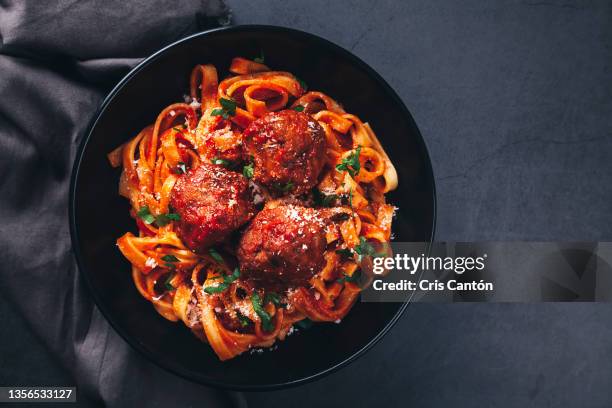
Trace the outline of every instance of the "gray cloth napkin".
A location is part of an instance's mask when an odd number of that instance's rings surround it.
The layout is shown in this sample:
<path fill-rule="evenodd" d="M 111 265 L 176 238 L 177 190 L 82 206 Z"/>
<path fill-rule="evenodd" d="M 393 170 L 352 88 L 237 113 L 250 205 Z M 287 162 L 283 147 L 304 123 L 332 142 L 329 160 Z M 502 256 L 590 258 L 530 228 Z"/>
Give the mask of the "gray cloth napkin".
<path fill-rule="evenodd" d="M 72 0 L 68 1 L 0 0 L 0 295 L 14 306 L 52 353 L 71 374 L 78 389 L 79 406 L 246 406 L 242 394 L 219 391 L 194 384 L 164 371 L 137 354 L 111 328 L 94 305 L 78 273 L 71 249 L 68 218 L 68 195 L 70 174 L 75 152 L 83 132 L 105 94 L 133 66 L 155 50 L 190 33 L 229 22 L 229 12 L 222 0 L 120 1 Z M 9 333 L 2 333 L 0 341 L 13 342 Z"/>

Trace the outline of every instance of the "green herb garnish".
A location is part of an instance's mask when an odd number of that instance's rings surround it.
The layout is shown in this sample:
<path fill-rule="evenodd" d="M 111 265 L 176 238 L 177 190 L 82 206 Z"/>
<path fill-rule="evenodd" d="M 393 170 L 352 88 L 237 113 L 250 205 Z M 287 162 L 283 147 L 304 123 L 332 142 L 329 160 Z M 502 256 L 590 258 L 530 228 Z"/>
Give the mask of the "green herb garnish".
<path fill-rule="evenodd" d="M 141 218 L 145 224 L 151 225 L 154 221 L 155 223 L 155 216 L 151 214 L 148 206 L 143 206 L 145 207 L 141 207 L 137 213 L 137 216 Z"/>
<path fill-rule="evenodd" d="M 212 294 L 221 293 L 225 291 L 229 286 L 229 284 L 227 284 L 223 282 L 224 283 L 221 283 L 216 286 L 208 286 L 204 288 L 204 291 L 208 294 Z"/>
<path fill-rule="evenodd" d="M 152 214 L 149 209 L 147 205 L 143 207 L 141 207 L 137 213 L 137 216 L 141 218 L 146 224 L 150 224 L 155 223 L 157 226 L 162 227 L 166 225 L 171 221 L 180 220 L 180 216 L 175 213 L 161 214 L 157 217 Z"/>
<path fill-rule="evenodd" d="M 210 249 L 209 247 L 209 253 L 212 258 L 219 263 L 224 263 L 224 259 L 216 249 L 211 247 Z"/>
<path fill-rule="evenodd" d="M 160 214 L 159 216 L 155 217 L 155 223 L 160 227 L 162 227 L 166 225 L 172 221 L 176 221 L 180 220 L 180 215 L 179 215 L 175 213 L 169 213 L 165 214 Z"/>
<path fill-rule="evenodd" d="M 268 294 L 267 292 L 264 298 L 264 304 L 268 303 L 269 302 L 273 303 L 276 306 L 280 306 L 282 305 L 281 298 L 278 294 L 273 292 L 269 292 Z"/>
<path fill-rule="evenodd" d="M 353 257 L 353 252 L 351 249 L 347 248 L 342 248 L 344 249 L 339 249 L 335 251 L 335 252 L 343 258 L 347 259 Z"/>
<path fill-rule="evenodd" d="M 339 197 L 338 195 L 334 194 L 325 194 L 316 188 L 312 190 L 314 204 L 318 206 L 329 207 L 333 206 L 335 202 Z"/>
<path fill-rule="evenodd" d="M 242 172 L 245 178 L 250 179 L 253 177 L 254 171 L 254 165 L 253 163 L 249 163 L 243 167 L 243 171 Z"/>
<path fill-rule="evenodd" d="M 186 164 L 183 162 L 178 162 L 177 168 L 181 173 L 185 174 L 187 172 L 186 168 Z"/>
<path fill-rule="evenodd" d="M 222 108 L 216 108 L 211 111 L 211 116 L 221 116 L 225 119 L 227 119 L 231 116 L 235 116 L 237 104 L 234 100 L 225 98 L 220 98 L 219 102 L 220 102 Z"/>
<path fill-rule="evenodd" d="M 207 286 L 204 290 L 206 293 L 211 294 L 220 293 L 226 290 L 229 286 L 232 283 L 239 278 L 240 274 L 239 268 L 235 268 L 232 274 L 228 275 L 222 274 L 221 277 L 223 281 L 216 286 Z"/>
<path fill-rule="evenodd" d="M 343 283 L 346 282 L 357 283 L 361 275 L 361 271 L 362 270 L 358 269 L 352 274 L 354 275 L 350 275 L 344 274 L 344 276 L 336 281 L 339 283 Z"/>
<path fill-rule="evenodd" d="M 170 281 L 173 279 L 174 275 L 175 274 L 170 274 L 166 280 L 164 284 L 165 288 L 169 291 L 175 290 L 176 288 L 172 285 Z"/>
<path fill-rule="evenodd" d="M 314 323 L 313 321 L 307 318 L 304 319 L 299 321 L 294 324 L 301 329 L 308 329 L 312 327 Z"/>
<path fill-rule="evenodd" d="M 305 108 L 305 107 L 301 105 L 297 105 L 292 109 L 298 112 L 303 112 Z"/>
<path fill-rule="evenodd" d="M 260 64 L 264 64 L 265 58 L 265 57 L 264 53 L 262 49 L 260 49 L 260 53 L 259 57 L 254 58 L 253 61 Z"/>
<path fill-rule="evenodd" d="M 358 147 L 346 157 L 342 159 L 341 163 L 336 165 L 336 170 L 340 172 L 347 171 L 352 177 L 356 176 L 359 172 L 361 167 L 359 159 L 360 154 L 361 150 L 361 146 Z"/>
<path fill-rule="evenodd" d="M 216 158 L 211 159 L 211 163 L 216 165 L 220 165 L 227 168 L 231 167 L 232 163 L 230 161 L 223 159 L 215 157 Z"/>
<path fill-rule="evenodd" d="M 306 92 L 308 89 L 308 87 L 306 83 L 301 79 L 296 77 L 296 78 L 304 92 Z"/>
<path fill-rule="evenodd" d="M 288 192 L 294 187 L 294 183 L 291 181 L 290 181 L 285 184 L 278 183 L 278 182 L 273 185 L 274 188 L 279 191 L 284 192 Z"/>
<path fill-rule="evenodd" d="M 177 262 L 181 261 L 175 256 L 170 254 L 166 254 L 168 255 L 164 255 L 161 259 L 164 261 L 169 262 Z"/>
<path fill-rule="evenodd" d="M 252 323 L 250 319 L 249 319 L 241 313 L 239 312 L 237 312 L 237 316 L 240 323 L 241 327 L 247 327 Z"/>
<path fill-rule="evenodd" d="M 376 252 L 374 246 L 367 241 L 365 237 L 361 236 L 360 239 L 360 243 L 356 246 L 355 246 L 354 250 L 359 256 L 359 260 L 366 256 L 377 257 L 385 256 L 383 255 L 385 254 Z"/>
<path fill-rule="evenodd" d="M 263 327 L 265 331 L 270 331 L 272 328 L 272 319 L 270 315 L 264 310 L 261 299 L 258 293 L 255 292 L 251 297 L 251 301 L 253 308 L 256 313 L 260 318 L 262 323 L 262 327 Z"/>

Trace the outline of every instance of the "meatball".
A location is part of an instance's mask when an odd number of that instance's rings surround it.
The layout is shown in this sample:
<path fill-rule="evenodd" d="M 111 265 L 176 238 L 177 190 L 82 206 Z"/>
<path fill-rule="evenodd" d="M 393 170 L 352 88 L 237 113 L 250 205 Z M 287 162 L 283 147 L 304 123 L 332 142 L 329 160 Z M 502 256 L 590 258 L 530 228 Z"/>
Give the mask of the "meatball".
<path fill-rule="evenodd" d="M 243 276 L 252 279 L 257 284 L 267 288 L 284 290 L 290 288 L 308 285 L 309 279 L 323 268 L 325 263 L 324 254 L 326 247 L 325 231 L 323 220 L 317 210 L 293 205 L 281 205 L 274 208 L 267 207 L 257 214 L 243 235 L 238 247 L 237 256 Z"/>
<path fill-rule="evenodd" d="M 171 193 L 171 204 L 175 211 L 180 215 L 180 219 L 177 223 L 178 228 L 177 232 L 187 247 L 197 252 L 202 252 L 208 247 L 225 239 L 235 230 L 247 222 L 253 216 L 253 207 L 248 186 L 248 180 L 239 173 L 232 172 L 220 166 L 203 163 L 196 168 L 189 171 L 178 179 Z"/>
<path fill-rule="evenodd" d="M 278 195 L 285 192 L 300 194 L 310 191 L 317 183 L 325 162 L 325 132 L 318 122 L 305 113 L 292 110 L 284 110 L 277 112 L 272 112 L 252 122 L 243 133 L 246 152 L 254 158 L 254 181 L 265 185 L 273 194 Z"/>
<path fill-rule="evenodd" d="M 198 127 L 196 134 L 196 144 L 199 155 L 209 160 L 220 159 L 234 163 L 241 162 L 245 157 L 242 142 L 242 133 L 231 129 L 230 122 L 218 116 L 214 116 L 208 118 L 204 124 Z"/>

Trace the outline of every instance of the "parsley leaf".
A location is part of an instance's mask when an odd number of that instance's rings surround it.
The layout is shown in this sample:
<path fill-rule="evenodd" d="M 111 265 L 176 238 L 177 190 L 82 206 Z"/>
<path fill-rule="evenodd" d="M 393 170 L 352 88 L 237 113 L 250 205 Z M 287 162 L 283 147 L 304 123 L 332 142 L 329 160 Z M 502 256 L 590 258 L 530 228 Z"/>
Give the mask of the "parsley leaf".
<path fill-rule="evenodd" d="M 356 283 L 358 282 L 361 275 L 361 270 L 357 269 L 353 274 L 354 275 L 350 275 L 344 274 L 344 276 L 336 281 L 339 283 L 342 283 L 347 282 Z"/>
<path fill-rule="evenodd" d="M 340 172 L 347 171 L 350 175 L 354 177 L 359 173 L 361 166 L 359 159 L 360 154 L 361 150 L 361 146 L 358 147 L 346 157 L 342 159 L 341 163 L 336 165 L 336 170 Z"/>
<path fill-rule="evenodd" d="M 178 162 L 177 168 L 181 173 L 185 174 L 187 172 L 186 168 L 186 164 L 183 162 Z"/>
<path fill-rule="evenodd" d="M 339 249 L 335 251 L 336 253 L 337 254 L 346 259 L 351 258 L 353 257 L 353 253 L 351 249 L 347 248 L 342 248 L 344 249 Z"/>
<path fill-rule="evenodd" d="M 303 112 L 305 108 L 305 107 L 301 105 L 297 105 L 292 109 L 298 112 Z"/>
<path fill-rule="evenodd" d="M 273 292 L 269 292 L 268 294 L 267 292 L 264 298 L 264 304 L 270 302 L 274 304 L 276 306 L 280 306 L 282 305 L 281 298 L 278 294 Z"/>
<path fill-rule="evenodd" d="M 242 172 L 245 178 L 250 179 L 253 177 L 254 173 L 254 165 L 253 163 L 249 163 L 243 167 L 243 171 Z"/>
<path fill-rule="evenodd" d="M 162 227 L 166 225 L 172 221 L 176 221 L 180 220 L 180 215 L 179 215 L 175 213 L 169 213 L 165 214 L 160 214 L 159 216 L 155 217 L 155 222 L 157 226 Z"/>
<path fill-rule="evenodd" d="M 175 256 L 170 254 L 166 254 L 168 255 L 164 255 L 161 259 L 164 261 L 169 262 L 177 262 L 181 261 Z"/>
<path fill-rule="evenodd" d="M 312 327 L 314 323 L 313 321 L 307 318 L 304 319 L 299 321 L 295 323 L 295 325 L 302 329 L 308 329 Z"/>
<path fill-rule="evenodd" d="M 296 78 L 304 92 L 306 92 L 308 89 L 308 87 L 306 83 L 301 79 L 296 77 Z"/>
<path fill-rule="evenodd" d="M 219 263 L 224 263 L 224 259 L 223 258 L 220 254 L 215 248 L 211 247 L 210 249 L 209 247 L 209 253 L 212 258 Z"/>
<path fill-rule="evenodd" d="M 219 102 L 220 102 L 222 108 L 216 108 L 211 111 L 211 116 L 221 116 L 225 119 L 229 119 L 229 116 L 233 116 L 236 114 L 236 110 L 237 104 L 234 100 L 226 98 L 220 98 Z"/>
<path fill-rule="evenodd" d="M 271 316 L 267 313 L 263 307 L 261 298 L 258 293 L 254 293 L 251 297 L 251 301 L 253 308 L 256 313 L 260 318 L 262 323 L 262 327 L 263 327 L 265 331 L 270 331 L 272 328 L 272 320 Z"/>
<path fill-rule="evenodd" d="M 204 290 L 207 294 L 211 294 L 220 293 L 226 290 L 229 286 L 229 284 L 223 282 L 215 286 L 208 286 L 204 288 Z"/>
<path fill-rule="evenodd" d="M 152 214 L 151 213 L 148 206 L 143 206 L 145 207 L 141 207 L 137 213 L 137 216 L 143 220 L 146 224 L 150 224 L 155 223 L 158 227 L 162 227 L 166 225 L 170 222 L 180 220 L 180 215 L 175 213 L 161 214 L 157 217 Z"/>
<path fill-rule="evenodd" d="M 290 181 L 285 184 L 284 185 L 278 182 L 274 183 L 273 186 L 276 190 L 283 192 L 288 192 L 294 187 L 294 183 L 291 181 Z"/>
<path fill-rule="evenodd" d="M 261 48 L 259 57 L 254 58 L 253 61 L 257 63 L 264 64 L 265 58 L 265 56 L 263 51 Z"/>
<path fill-rule="evenodd" d="M 224 283 L 231 283 L 238 279 L 240 276 L 240 271 L 238 267 L 236 267 L 231 275 L 224 275 L 223 279 L 224 281 Z"/>
<path fill-rule="evenodd" d="M 237 311 L 237 316 L 240 323 L 241 327 L 247 327 L 252 323 L 250 319 L 243 315 L 242 313 L 238 312 Z"/>
<path fill-rule="evenodd" d="M 145 223 L 149 225 L 155 222 L 155 215 L 151 214 L 148 206 L 143 206 L 145 207 L 141 207 L 137 213 L 137 216 L 141 218 Z"/>
<path fill-rule="evenodd" d="M 224 292 L 227 288 L 228 289 L 231 283 L 232 283 L 240 277 L 240 272 L 239 268 L 235 268 L 232 274 L 228 275 L 222 274 L 221 277 L 224 280 L 216 286 L 207 286 L 204 290 L 207 294 L 212 294 Z M 220 262 L 223 262 L 222 257 Z"/>
<path fill-rule="evenodd" d="M 356 246 L 355 246 L 354 250 L 359 256 L 359 261 L 363 256 L 380 257 L 385 255 L 382 253 L 377 253 L 373 245 L 368 242 L 365 237 L 361 236 L 360 239 L 360 243 Z"/>
<path fill-rule="evenodd" d="M 216 165 L 220 165 L 227 168 L 231 166 L 232 163 L 230 161 L 223 159 L 215 157 L 216 158 L 211 159 L 211 163 Z"/>
<path fill-rule="evenodd" d="M 322 192 L 315 187 L 312 191 L 314 204 L 318 206 L 328 207 L 332 207 L 335 203 L 339 196 L 335 194 L 326 194 Z"/>
<path fill-rule="evenodd" d="M 174 274 L 169 274 L 169 275 L 164 284 L 165 288 L 169 291 L 175 290 L 176 289 L 171 283 L 172 278 L 173 280 Z"/>

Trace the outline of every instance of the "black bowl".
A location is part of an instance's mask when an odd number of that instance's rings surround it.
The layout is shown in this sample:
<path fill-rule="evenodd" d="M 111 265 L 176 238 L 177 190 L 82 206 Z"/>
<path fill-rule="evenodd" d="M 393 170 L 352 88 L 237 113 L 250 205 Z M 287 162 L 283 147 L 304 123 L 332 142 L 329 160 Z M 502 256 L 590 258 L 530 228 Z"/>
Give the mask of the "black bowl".
<path fill-rule="evenodd" d="M 264 50 L 266 63 L 275 69 L 292 72 L 305 81 L 311 89 L 323 91 L 342 103 L 347 110 L 371 124 L 397 168 L 400 184 L 399 189 L 389 195 L 389 200 L 401 208 L 393 226 L 397 241 L 432 241 L 435 222 L 435 190 L 432 170 L 426 146 L 409 112 L 398 96 L 376 72 L 349 52 L 317 36 L 291 29 L 268 26 L 235 26 L 195 34 L 166 47 L 140 63 L 108 95 L 92 123 L 80 147 L 73 170 L 70 203 L 71 238 L 78 263 L 99 308 L 114 328 L 126 341 L 152 361 L 174 373 L 199 383 L 242 390 L 267 389 L 299 384 L 322 376 L 346 364 L 362 354 L 383 336 L 399 318 L 407 303 L 357 303 L 341 324 L 319 324 L 308 330 L 303 330 L 276 345 L 274 350 L 256 354 L 248 353 L 226 362 L 220 362 L 208 345 L 201 342 L 183 325 L 169 322 L 156 313 L 151 304 L 140 296 L 131 280 L 130 267 L 115 245 L 116 239 L 128 230 L 135 231 L 135 224 L 128 214 L 128 202 L 117 194 L 119 171 L 110 167 L 105 155 L 152 122 L 164 107 L 181 99 L 188 90 L 188 79 L 192 67 L 199 63 L 214 63 L 223 77 L 233 56 L 254 57 Z"/>

